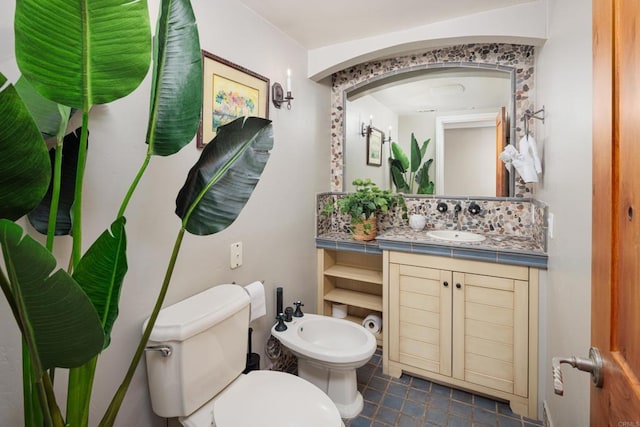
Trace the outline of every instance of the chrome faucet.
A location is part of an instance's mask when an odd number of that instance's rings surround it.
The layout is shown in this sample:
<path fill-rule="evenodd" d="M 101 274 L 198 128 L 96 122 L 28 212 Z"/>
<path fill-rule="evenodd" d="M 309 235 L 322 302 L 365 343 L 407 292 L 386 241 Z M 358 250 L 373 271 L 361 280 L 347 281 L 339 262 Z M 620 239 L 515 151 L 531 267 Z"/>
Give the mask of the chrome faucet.
<path fill-rule="evenodd" d="M 460 212 L 462 211 L 462 207 L 460 203 L 457 203 L 454 208 L 454 213 L 455 227 L 456 231 L 461 229 L 461 217 Z"/>

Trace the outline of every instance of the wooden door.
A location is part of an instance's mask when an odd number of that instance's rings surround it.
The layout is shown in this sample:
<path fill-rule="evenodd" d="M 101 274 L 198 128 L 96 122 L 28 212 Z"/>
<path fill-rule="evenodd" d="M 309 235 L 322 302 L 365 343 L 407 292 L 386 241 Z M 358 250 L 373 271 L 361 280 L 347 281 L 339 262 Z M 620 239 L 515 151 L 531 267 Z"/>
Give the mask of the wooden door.
<path fill-rule="evenodd" d="M 640 426 L 640 279 L 640 23 L 640 3 L 636 0 L 593 0 L 593 49 L 594 55 L 593 82 L 593 207 L 592 278 L 592 345 L 599 348 L 604 360 L 604 388 L 591 387 L 590 421 L 592 426 Z"/>
<path fill-rule="evenodd" d="M 496 116 L 496 197 L 509 197 L 509 191 L 508 172 L 503 163 L 499 157 L 506 145 L 507 126 L 506 121 L 506 108 L 503 106 Z"/>

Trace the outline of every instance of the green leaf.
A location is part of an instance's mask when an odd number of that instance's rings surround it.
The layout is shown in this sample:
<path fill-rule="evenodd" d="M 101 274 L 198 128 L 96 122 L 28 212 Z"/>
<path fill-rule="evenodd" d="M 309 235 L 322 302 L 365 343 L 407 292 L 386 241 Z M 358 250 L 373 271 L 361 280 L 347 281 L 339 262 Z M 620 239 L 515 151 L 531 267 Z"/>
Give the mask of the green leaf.
<path fill-rule="evenodd" d="M 429 179 L 429 175 L 428 171 L 433 162 L 433 159 L 427 160 L 416 174 L 416 182 L 418 183 L 418 187 L 417 194 L 433 194 L 434 188 L 434 183 Z"/>
<path fill-rule="evenodd" d="M 23 0 L 17 0 L 14 20 L 16 55 L 18 65 L 22 73 L 40 94 L 57 103 L 87 110 L 93 105 L 107 103 L 125 96 L 137 88 L 148 72 L 151 46 L 148 8 L 145 0 Z"/>
<path fill-rule="evenodd" d="M 425 140 L 420 148 L 420 153 L 421 159 L 425 157 L 424 156 L 426 153 L 427 148 L 430 142 L 430 138 L 426 140 Z"/>
<path fill-rule="evenodd" d="M 426 187 L 429 183 L 429 179 L 428 170 L 430 166 L 434 159 L 430 159 L 429 161 L 425 162 L 416 174 L 416 182 L 418 186 L 417 194 L 426 194 L 422 191 L 424 191 Z"/>
<path fill-rule="evenodd" d="M 416 139 L 413 133 L 411 135 L 411 172 L 413 173 L 417 172 L 421 164 L 422 160 L 422 156 L 420 148 Z"/>
<path fill-rule="evenodd" d="M 183 227 L 192 234 L 205 235 L 216 233 L 228 227 L 237 217 L 252 193 L 269 158 L 269 151 L 273 146 L 273 132 L 270 120 L 254 117 L 241 117 L 219 128 L 216 136 L 204 149 L 199 160 L 189 172 L 185 183 L 177 196 L 176 205 L 176 214 L 183 219 Z"/>
<path fill-rule="evenodd" d="M 0 245 L 2 249 L 7 276 L 9 280 L 9 293 L 7 297 L 12 299 L 11 307 L 15 307 L 18 315 L 16 319 L 20 327 L 31 354 L 35 375 L 40 378 L 46 369 L 57 367 L 69 368 L 81 365 L 100 352 L 103 348 L 104 334 L 97 314 L 90 301 L 80 287 L 65 271 L 60 269 L 51 274 L 56 265 L 56 259 L 43 246 L 28 235 L 24 235 L 21 227 L 10 221 L 0 218 Z"/>
<path fill-rule="evenodd" d="M 74 273 L 73 277 L 88 296 L 97 312 L 104 329 L 105 338 L 104 347 L 108 346 L 110 342 L 110 334 L 118 314 L 118 309 L 121 287 L 127 271 L 125 217 L 120 217 L 111 225 L 110 229 L 103 232 L 83 256 Z"/>
<path fill-rule="evenodd" d="M 69 134 L 64 137 L 62 165 L 61 188 L 58 208 L 56 218 L 56 222 L 55 235 L 69 235 L 72 227 L 71 218 L 71 209 L 73 204 L 75 191 L 76 168 L 78 159 L 78 154 L 80 139 L 81 128 L 77 128 L 75 132 Z M 46 235 L 49 221 L 49 214 L 51 207 L 52 186 L 50 185 L 43 199 L 37 207 L 28 213 L 28 219 L 32 226 L 40 233 Z M 51 166 L 53 170 L 55 155 L 55 148 L 49 151 Z"/>
<path fill-rule="evenodd" d="M 425 194 L 434 194 L 435 190 L 435 186 L 434 182 L 430 181 L 428 186 L 426 187 L 424 195 Z"/>
<path fill-rule="evenodd" d="M 177 152 L 192 140 L 199 126 L 202 101 L 202 83 L 203 79 L 202 58 L 196 21 L 189 0 L 161 1 L 162 8 L 158 21 L 156 33 L 151 99 L 151 111 L 148 128 L 147 139 L 153 154 L 167 156 Z"/>
<path fill-rule="evenodd" d="M 392 158 L 391 166 L 391 170 L 392 180 L 396 188 L 396 191 L 402 193 L 409 193 L 409 187 L 404 177 L 403 170 L 401 169 L 402 165 L 398 160 Z"/>
<path fill-rule="evenodd" d="M 46 145 L 38 129 L 27 108 L 13 85 L 8 85 L 0 94 L 0 160 L 0 214 L 0 218 L 6 218 L 16 220 L 34 208 L 40 201 L 47 190 L 50 178 L 50 163 Z M 0 73 L 0 88 L 6 82 L 6 78 Z"/>
<path fill-rule="evenodd" d="M 398 161 L 401 166 L 401 170 L 403 173 L 409 169 L 410 163 L 408 158 L 404 152 L 401 146 L 395 142 L 392 142 L 391 148 L 392 150 L 392 155 L 393 159 Z"/>
<path fill-rule="evenodd" d="M 68 121 L 69 111 L 69 107 L 63 107 L 67 110 L 61 111 L 58 104 L 45 98 L 37 92 L 29 82 L 25 78 L 21 76 L 16 83 L 15 87 L 37 125 L 44 138 L 49 138 L 57 135 L 64 121 L 65 127 Z M 66 111 L 66 117 L 61 116 Z"/>

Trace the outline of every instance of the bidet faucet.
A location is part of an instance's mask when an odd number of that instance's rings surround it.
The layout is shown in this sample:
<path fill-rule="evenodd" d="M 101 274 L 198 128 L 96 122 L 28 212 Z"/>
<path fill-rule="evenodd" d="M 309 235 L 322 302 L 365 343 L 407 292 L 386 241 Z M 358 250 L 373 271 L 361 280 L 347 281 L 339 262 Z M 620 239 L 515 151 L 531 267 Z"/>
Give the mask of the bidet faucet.
<path fill-rule="evenodd" d="M 278 320 L 278 322 L 274 329 L 279 332 L 280 332 L 284 331 L 288 329 L 284 321 L 285 318 L 284 313 L 280 313 L 276 316 L 276 320 Z"/>
<path fill-rule="evenodd" d="M 303 317 L 303 313 L 300 308 L 301 306 L 305 306 L 304 305 L 301 301 L 297 301 L 292 304 L 296 306 L 296 308 L 293 314 L 293 317 Z"/>
<path fill-rule="evenodd" d="M 454 213 L 455 227 L 456 231 L 461 229 L 461 223 L 460 225 L 461 219 L 460 212 L 462 211 L 462 207 L 460 203 L 457 203 L 454 208 Z"/>

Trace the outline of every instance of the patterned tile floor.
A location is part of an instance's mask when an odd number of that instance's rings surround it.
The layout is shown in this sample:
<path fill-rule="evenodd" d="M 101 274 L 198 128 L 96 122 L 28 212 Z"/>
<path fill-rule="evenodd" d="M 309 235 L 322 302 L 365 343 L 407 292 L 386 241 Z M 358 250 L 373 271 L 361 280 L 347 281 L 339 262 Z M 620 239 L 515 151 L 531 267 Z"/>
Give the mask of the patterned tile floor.
<path fill-rule="evenodd" d="M 502 427 L 527 427 L 542 426 L 542 422 L 523 417 L 512 413 L 507 403 L 498 401 L 441 385 L 420 378 L 403 375 L 397 379 L 382 374 L 382 356 L 379 348 L 368 364 L 357 370 L 358 387 L 364 398 L 364 409 L 358 417 L 345 421 L 345 427 L 380 427 L 384 426 L 405 427 L 460 427 L 464 426 L 483 427 L 495 426 Z"/>

